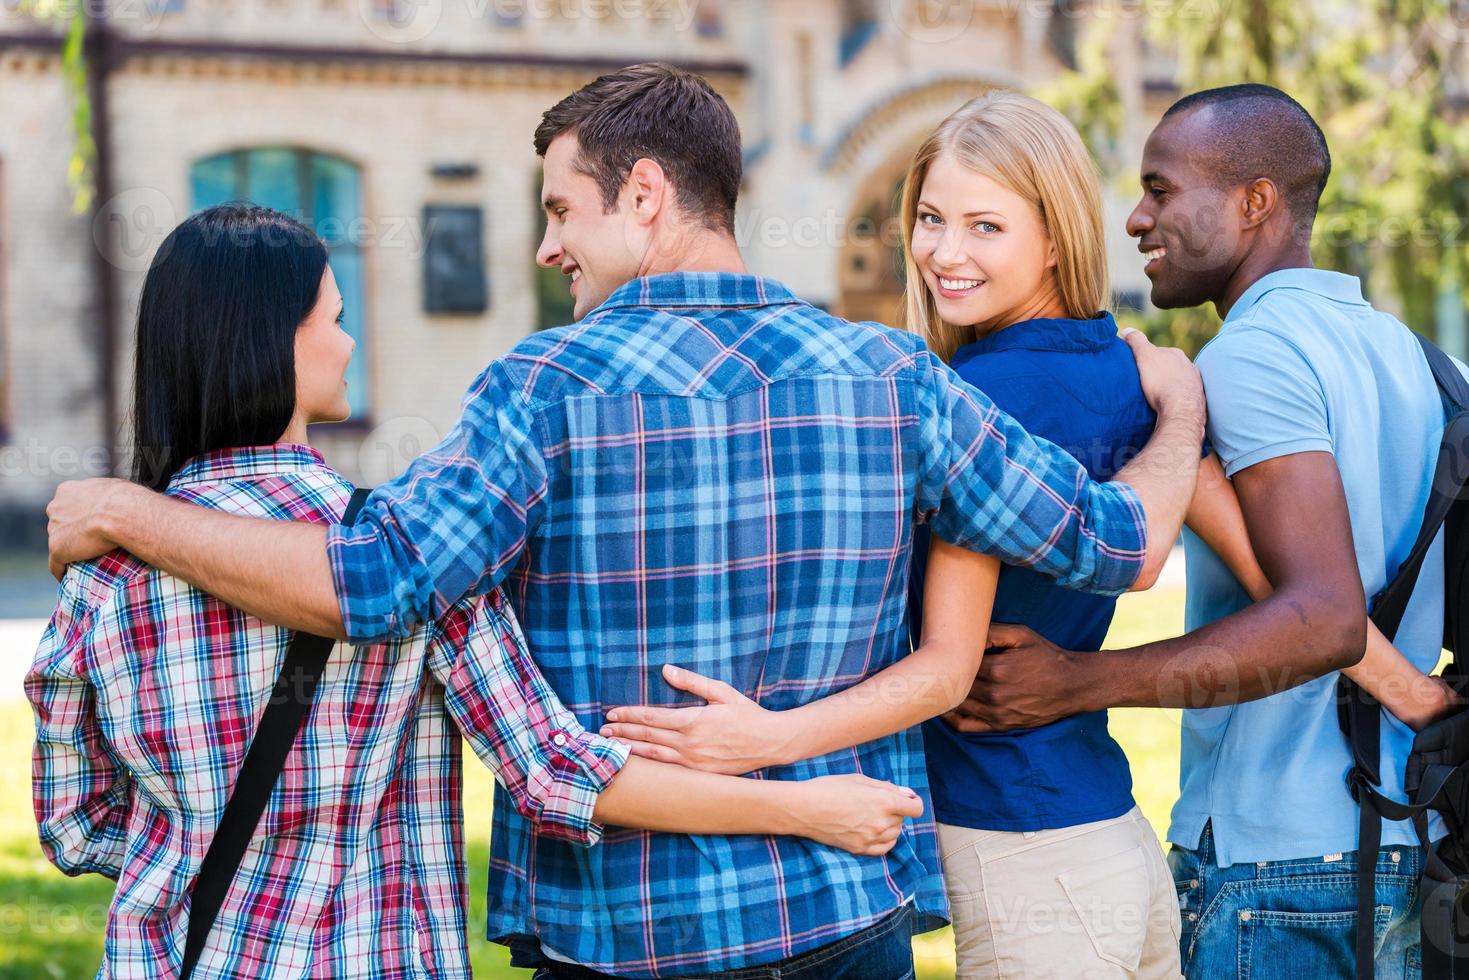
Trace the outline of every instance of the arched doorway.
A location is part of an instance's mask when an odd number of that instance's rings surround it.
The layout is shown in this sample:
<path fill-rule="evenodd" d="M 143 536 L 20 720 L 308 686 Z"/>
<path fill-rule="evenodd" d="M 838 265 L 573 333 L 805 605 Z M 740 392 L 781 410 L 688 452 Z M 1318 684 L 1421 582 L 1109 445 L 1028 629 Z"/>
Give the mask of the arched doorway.
<path fill-rule="evenodd" d="M 892 325 L 900 324 L 904 281 L 900 209 L 903 178 L 912 152 L 909 148 L 869 175 L 860 186 L 851 211 L 846 239 L 840 251 L 838 313 L 846 319 L 860 321 L 870 320 Z"/>

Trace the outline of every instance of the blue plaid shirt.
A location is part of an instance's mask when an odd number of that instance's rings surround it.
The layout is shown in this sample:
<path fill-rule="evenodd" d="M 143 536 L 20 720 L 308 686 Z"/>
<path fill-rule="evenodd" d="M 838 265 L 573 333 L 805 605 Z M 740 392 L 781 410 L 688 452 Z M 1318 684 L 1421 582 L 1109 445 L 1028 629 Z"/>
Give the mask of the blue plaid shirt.
<path fill-rule="evenodd" d="M 772 710 L 791 708 L 849 687 L 910 652 L 904 614 L 913 526 L 926 520 L 945 539 L 1057 577 L 1066 585 L 1112 595 L 1133 583 L 1145 554 L 1144 515 L 1129 487 L 1092 482 L 1074 457 L 1026 433 L 907 332 L 841 320 L 804 303 L 776 282 L 745 274 L 666 274 L 628 282 L 578 324 L 532 335 L 478 377 L 448 438 L 374 495 L 353 528 L 331 528 L 329 550 L 344 621 L 354 640 L 404 632 L 465 595 L 488 591 L 502 580 L 546 679 L 584 726 L 599 726 L 612 705 L 688 702 L 660 679 L 661 664 L 674 663 L 724 680 Z M 511 944 L 533 943 L 601 971 L 640 978 L 738 969 L 791 957 L 862 929 L 911 898 L 920 930 L 938 927 L 947 914 L 930 816 L 912 822 L 886 857 L 860 857 L 794 837 L 672 835 L 610 828 L 590 851 L 537 836 L 501 794 L 494 813 L 487 934 Z M 929 804 L 921 741 L 916 728 L 859 747 L 757 773 L 755 778 L 792 779 L 857 772 L 914 788 Z"/>

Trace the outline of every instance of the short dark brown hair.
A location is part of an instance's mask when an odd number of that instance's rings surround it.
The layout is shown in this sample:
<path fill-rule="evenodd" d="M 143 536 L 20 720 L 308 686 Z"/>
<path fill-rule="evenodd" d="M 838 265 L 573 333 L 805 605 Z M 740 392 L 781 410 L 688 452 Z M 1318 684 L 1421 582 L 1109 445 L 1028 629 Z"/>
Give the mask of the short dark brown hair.
<path fill-rule="evenodd" d="M 663 63 L 645 63 L 603 75 L 546 110 L 534 136 L 536 154 L 544 157 L 551 142 L 562 134 L 575 133 L 579 146 L 578 170 L 597 181 L 606 210 L 611 211 L 633 165 L 642 157 L 656 161 L 670 178 L 679 206 L 711 228 L 733 234 L 735 207 L 742 176 L 741 140 L 737 122 L 728 104 L 701 76 Z"/>

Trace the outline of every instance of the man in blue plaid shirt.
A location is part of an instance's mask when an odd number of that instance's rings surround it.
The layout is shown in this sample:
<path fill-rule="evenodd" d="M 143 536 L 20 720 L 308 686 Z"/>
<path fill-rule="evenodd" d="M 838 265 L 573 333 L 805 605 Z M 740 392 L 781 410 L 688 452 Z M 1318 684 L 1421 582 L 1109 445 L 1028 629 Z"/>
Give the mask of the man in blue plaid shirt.
<path fill-rule="evenodd" d="M 701 78 L 663 65 L 640 65 L 602 77 L 550 108 L 536 134 L 548 228 L 537 259 L 568 274 L 578 322 L 529 337 L 475 380 L 449 437 L 374 495 L 353 528 L 253 521 L 191 507 L 112 480 L 63 485 L 51 507 L 53 566 L 119 546 L 269 622 L 360 641 L 401 634 L 462 598 L 505 584 L 539 666 L 582 725 L 599 727 L 606 707 L 675 701 L 658 672 L 671 662 L 723 680 L 770 709 L 792 708 L 855 685 L 909 653 L 904 611 L 913 525 L 928 520 L 941 538 L 1091 591 L 1116 594 L 1156 575 L 1191 499 L 1204 418 L 1201 386 L 1186 357 L 1131 339 L 1159 423 L 1149 447 L 1110 484 L 1092 483 L 1074 457 L 1027 434 L 906 332 L 840 320 L 804 303 L 777 282 L 746 274 L 732 231 L 741 160 L 738 130 L 728 107 Z M 858 857 L 792 837 L 696 837 L 611 829 L 590 852 L 537 836 L 500 794 L 495 810 L 488 933 L 548 977 L 766 977 L 892 980 L 912 976 L 911 932 L 939 927 L 947 916 L 930 818 L 915 820 L 885 857 Z M 757 773 L 773 780 L 859 772 L 927 792 L 920 740 L 912 729 L 844 751 Z"/>

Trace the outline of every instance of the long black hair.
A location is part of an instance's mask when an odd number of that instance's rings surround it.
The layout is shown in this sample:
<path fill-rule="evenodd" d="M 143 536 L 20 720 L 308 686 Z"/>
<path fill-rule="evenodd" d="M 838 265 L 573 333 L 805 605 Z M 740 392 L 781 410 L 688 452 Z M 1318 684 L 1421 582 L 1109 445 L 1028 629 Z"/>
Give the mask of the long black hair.
<path fill-rule="evenodd" d="M 277 442 L 291 421 L 296 402 L 294 347 L 295 332 L 316 304 L 328 257 L 324 244 L 310 229 L 285 214 L 260 206 L 235 203 L 208 208 L 186 219 L 163 240 L 145 279 L 138 312 L 134 385 L 134 479 L 156 490 L 163 490 L 186 460 L 203 452 Z"/>

